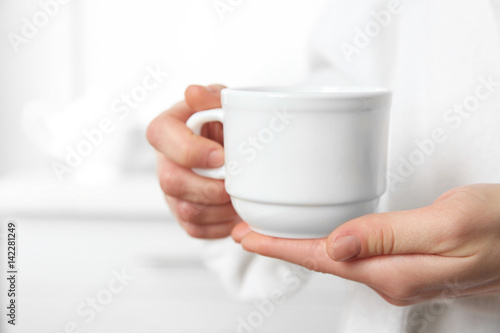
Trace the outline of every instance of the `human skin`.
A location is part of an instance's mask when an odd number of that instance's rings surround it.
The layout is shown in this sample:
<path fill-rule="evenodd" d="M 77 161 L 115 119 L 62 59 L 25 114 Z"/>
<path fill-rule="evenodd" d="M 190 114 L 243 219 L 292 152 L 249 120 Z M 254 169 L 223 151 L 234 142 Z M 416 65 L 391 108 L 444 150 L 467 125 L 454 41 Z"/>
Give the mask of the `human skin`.
<path fill-rule="evenodd" d="M 500 184 L 476 184 L 453 189 L 440 196 L 432 205 L 410 210 L 366 215 L 346 222 L 331 233 L 327 238 L 306 240 L 281 239 L 261 235 L 251 231 L 246 223 L 239 224 L 232 232 L 232 236 L 247 251 L 292 262 L 313 270 L 338 276 L 365 284 L 375 290 L 388 302 L 395 305 L 409 305 L 437 298 L 453 298 L 500 293 Z M 347 236 L 347 241 L 341 240 L 343 236 Z"/>
<path fill-rule="evenodd" d="M 335 230 L 327 238 L 302 240 L 281 239 L 262 235 L 252 231 L 239 217 L 232 206 L 222 180 L 204 178 L 192 172 L 191 167 L 211 168 L 223 165 L 222 124 L 214 123 L 206 125 L 201 134 L 206 137 L 194 135 L 185 125 L 186 120 L 196 111 L 219 107 L 221 84 L 208 87 L 191 86 L 186 89 L 185 100 L 177 104 L 156 118 L 148 128 L 147 138 L 157 151 L 158 159 L 157 168 L 161 187 L 172 210 L 189 235 L 199 238 L 222 238 L 231 235 L 247 251 L 288 261 L 316 271 L 335 275 L 365 284 L 375 290 L 388 302 L 395 305 L 409 305 L 440 297 L 453 298 L 485 294 L 495 294 L 500 292 L 500 184 L 474 184 L 453 189 L 438 197 L 432 205 L 411 210 L 366 215 L 346 222 Z"/>
<path fill-rule="evenodd" d="M 212 85 L 207 87 L 192 85 L 185 90 L 185 100 L 176 104 L 153 120 L 147 129 L 147 139 L 155 149 L 157 153 L 157 171 L 160 184 L 168 204 L 181 225 L 191 237 L 207 239 L 220 238 L 229 236 L 233 227 L 242 220 L 234 210 L 229 197 L 225 190 L 223 180 L 209 179 L 198 175 L 192 172 L 191 168 L 212 168 L 220 166 L 224 163 L 222 128 L 221 123 L 214 123 L 206 124 L 202 129 L 202 136 L 194 135 L 191 130 L 186 127 L 185 123 L 192 114 L 198 111 L 220 107 L 220 91 L 225 87 L 221 85 Z"/>

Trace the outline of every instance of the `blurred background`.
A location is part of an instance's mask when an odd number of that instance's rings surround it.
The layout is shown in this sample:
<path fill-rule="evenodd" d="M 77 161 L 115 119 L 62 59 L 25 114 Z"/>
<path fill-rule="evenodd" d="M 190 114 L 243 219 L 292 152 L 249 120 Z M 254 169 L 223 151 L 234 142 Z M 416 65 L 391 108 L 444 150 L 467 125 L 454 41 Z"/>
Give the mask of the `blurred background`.
<path fill-rule="evenodd" d="M 144 0 L 140 1 L 124 0 L 0 0 L 0 183 L 0 217 L 4 242 L 6 221 L 16 221 L 18 226 L 19 300 L 19 321 L 16 327 L 6 326 L 2 315 L 1 332 L 77 332 L 71 323 L 84 332 L 235 332 L 239 316 L 244 317 L 256 309 L 254 305 L 241 303 L 231 297 L 215 277 L 204 268 L 199 257 L 204 243 L 187 237 L 168 212 L 154 174 L 154 153 L 145 140 L 145 128 L 155 116 L 183 97 L 183 90 L 190 84 L 222 83 L 229 86 L 284 85 L 297 83 L 308 74 L 308 40 L 327 0 L 219 0 Z M 309 307 L 313 330 L 322 331 L 321 319 L 339 310 L 326 306 L 325 289 L 339 296 L 343 287 L 330 287 L 332 277 L 316 277 L 325 280 L 287 304 L 254 332 L 301 331 L 312 326 L 297 315 Z M 75 310 L 90 297 L 95 297 L 124 266 L 135 279 L 87 323 Z"/>
<path fill-rule="evenodd" d="M 299 1 L 190 0 L 186 1 L 120 1 L 116 0 L 96 1 L 65 0 L 68 4 L 61 4 L 57 1 L 23 1 L 1 0 L 0 11 L 2 33 L 0 63 L 2 74 L 0 80 L 3 95 L 1 101 L 1 175 L 27 173 L 54 179 L 51 162 L 62 158 L 55 153 L 78 139 L 68 133 L 80 135 L 81 130 L 94 128 L 103 117 L 111 115 L 113 102 L 124 94 L 130 94 L 134 87 L 141 84 L 148 68 L 158 68 L 168 74 L 161 83 L 146 96 L 126 119 L 117 126 L 115 135 L 137 135 L 133 149 L 144 149 L 144 129 L 151 119 L 170 105 L 183 97 L 183 92 L 188 84 L 224 83 L 231 86 L 269 84 L 292 84 L 307 75 L 307 49 L 308 39 L 324 4 L 325 0 Z M 96 150 L 84 164 L 91 164 L 101 150 L 123 150 L 122 145 L 127 147 L 127 156 L 115 156 L 125 158 L 125 167 L 137 163 L 137 151 L 130 151 L 130 145 L 121 139 L 113 149 L 107 144 Z M 41 3 L 58 4 L 52 17 L 38 13 L 46 11 Z M 25 20 L 31 21 L 34 31 L 27 25 Z"/>

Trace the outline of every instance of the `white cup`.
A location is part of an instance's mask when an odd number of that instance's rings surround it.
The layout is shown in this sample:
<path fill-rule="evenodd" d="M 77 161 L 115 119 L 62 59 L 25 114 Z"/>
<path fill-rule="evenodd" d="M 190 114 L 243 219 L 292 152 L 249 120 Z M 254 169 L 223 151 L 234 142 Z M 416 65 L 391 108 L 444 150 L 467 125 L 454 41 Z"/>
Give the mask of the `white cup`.
<path fill-rule="evenodd" d="M 225 179 L 225 186 L 236 212 L 245 220 L 254 231 L 267 235 L 285 238 L 314 238 L 325 237 L 341 224 L 349 220 L 375 211 L 380 197 L 385 192 L 389 115 L 392 94 L 384 88 L 372 87 L 337 87 L 322 86 L 318 87 L 224 89 L 221 93 L 222 108 L 197 112 L 188 119 L 187 125 L 197 135 L 206 122 L 218 121 L 223 123 L 225 166 L 215 169 L 194 169 L 199 174 L 206 177 Z"/>

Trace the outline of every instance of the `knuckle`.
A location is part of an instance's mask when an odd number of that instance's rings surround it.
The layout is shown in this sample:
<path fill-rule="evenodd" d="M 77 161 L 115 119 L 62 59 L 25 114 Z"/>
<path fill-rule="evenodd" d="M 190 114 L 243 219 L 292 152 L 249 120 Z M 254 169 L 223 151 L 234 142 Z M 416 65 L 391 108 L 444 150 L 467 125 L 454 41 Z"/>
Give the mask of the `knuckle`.
<path fill-rule="evenodd" d="M 327 247 L 325 239 L 321 239 L 316 242 L 313 242 L 309 247 L 309 251 L 306 253 L 310 253 L 311 255 L 310 257 L 312 261 L 316 263 L 316 265 L 320 265 L 322 263 L 326 262 L 330 262 L 331 260 L 326 250 Z"/>
<path fill-rule="evenodd" d="M 146 138 L 150 144 L 154 147 L 156 147 L 158 143 L 158 139 L 160 135 L 161 128 L 158 123 L 159 123 L 158 117 L 157 119 L 156 117 L 148 126 L 146 132 Z"/>
<path fill-rule="evenodd" d="M 202 239 L 207 238 L 207 233 L 205 228 L 201 226 L 193 224 L 188 222 L 183 222 L 182 225 L 188 235 L 194 238 L 197 238 Z"/>
<path fill-rule="evenodd" d="M 180 163 L 186 166 L 197 166 L 198 164 L 197 162 L 200 158 L 199 153 L 196 148 L 196 137 L 193 133 L 190 137 L 191 140 L 185 144 L 181 147 L 179 147 L 180 157 Z"/>
<path fill-rule="evenodd" d="M 178 218 L 183 221 L 190 223 L 196 223 L 199 221 L 201 212 L 203 211 L 203 206 L 198 204 L 190 203 L 192 202 L 179 201 L 176 205 L 176 210 Z"/>
<path fill-rule="evenodd" d="M 437 206 L 439 214 L 444 221 L 441 225 L 442 235 L 438 240 L 443 244 L 447 244 L 455 247 L 463 244 L 464 240 L 469 239 L 472 234 L 480 231 L 484 226 L 481 221 L 490 219 L 483 219 L 489 210 L 485 208 L 484 198 L 471 187 L 465 186 L 450 190 L 441 196 L 436 202 L 443 204 Z"/>
<path fill-rule="evenodd" d="M 183 222 L 182 225 L 188 235 L 194 238 L 205 239 L 214 239 L 223 238 L 229 236 L 231 232 L 233 226 L 232 224 L 228 224 L 221 226 L 213 227 L 209 226 L 199 225 L 187 222 Z"/>
<path fill-rule="evenodd" d="M 182 195 L 184 192 L 184 186 L 180 178 L 176 172 L 172 169 L 166 169 L 161 173 L 159 177 L 160 187 L 164 193 L 170 196 L 176 197 Z"/>
<path fill-rule="evenodd" d="M 467 186 L 463 186 L 461 187 L 457 187 L 449 190 L 444 193 L 435 200 L 437 202 L 445 200 L 453 199 L 462 198 L 465 196 L 469 196 L 470 195 L 469 191 L 470 191 L 468 187 Z"/>
<path fill-rule="evenodd" d="M 393 225 L 387 224 L 386 224 L 381 227 L 381 247 L 382 253 L 386 255 L 391 254 L 393 253 L 395 240 L 394 233 L 392 226 Z"/>
<path fill-rule="evenodd" d="M 191 84 L 189 85 L 188 85 L 184 91 L 186 101 L 187 100 L 189 100 L 192 94 L 196 93 L 200 87 L 199 85 Z"/>
<path fill-rule="evenodd" d="M 206 202 L 222 203 L 229 200 L 229 196 L 226 192 L 223 181 L 211 180 L 205 184 L 202 190 L 202 194 Z"/>
<path fill-rule="evenodd" d="M 202 205 L 219 204 L 225 203 L 229 201 L 229 196 L 225 190 L 223 181 L 213 180 L 203 180 L 204 183 L 199 185 L 198 189 L 195 193 L 190 195 L 190 200 L 194 202 L 198 203 Z"/>
<path fill-rule="evenodd" d="M 465 215 L 480 214 L 488 204 L 487 200 L 483 196 L 474 186 L 463 186 L 461 187 L 455 188 L 446 192 L 437 199 L 436 202 L 448 201 L 452 201 L 454 203 L 452 211 L 462 216 Z"/>
<path fill-rule="evenodd" d="M 384 217 L 380 214 L 371 214 L 369 221 L 369 229 L 370 227 L 373 241 L 369 243 L 369 252 L 378 255 L 385 255 L 392 254 L 394 249 L 394 245 L 395 239 L 394 232 L 391 224 L 384 223 Z"/>
<path fill-rule="evenodd" d="M 449 245 L 453 248 L 457 248 L 464 244 L 465 240 L 468 240 L 470 235 L 474 232 L 475 224 L 470 221 L 461 214 L 454 219 L 454 223 L 451 223 L 441 229 L 446 232 L 444 232 L 442 237 L 438 240 L 444 245 L 442 246 Z"/>

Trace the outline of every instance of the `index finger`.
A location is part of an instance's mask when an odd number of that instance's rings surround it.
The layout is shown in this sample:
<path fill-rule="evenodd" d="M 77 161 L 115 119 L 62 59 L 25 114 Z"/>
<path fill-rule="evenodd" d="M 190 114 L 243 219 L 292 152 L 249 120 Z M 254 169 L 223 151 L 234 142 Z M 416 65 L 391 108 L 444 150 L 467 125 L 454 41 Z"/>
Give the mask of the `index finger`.
<path fill-rule="evenodd" d="M 450 271 L 456 272 L 456 262 L 449 258 L 431 255 L 412 254 L 379 256 L 347 262 L 338 262 L 331 259 L 327 253 L 327 243 L 326 238 L 316 239 L 287 239 L 271 237 L 259 234 L 250 230 L 246 223 L 240 223 L 232 231 L 233 238 L 247 251 L 297 264 L 314 271 L 331 274 L 354 281 L 366 284 L 394 298 L 400 299 L 412 299 L 430 285 L 442 284 L 446 282 Z M 432 291 L 425 291 L 426 294 L 432 294 Z"/>
<path fill-rule="evenodd" d="M 147 131 L 147 139 L 155 149 L 177 164 L 189 168 L 212 168 L 221 166 L 223 163 L 223 148 L 219 143 L 204 137 L 196 135 L 187 127 L 185 123 L 190 116 L 196 112 L 183 101 L 176 104 L 170 109 L 161 114 L 155 119 L 150 124 Z"/>

